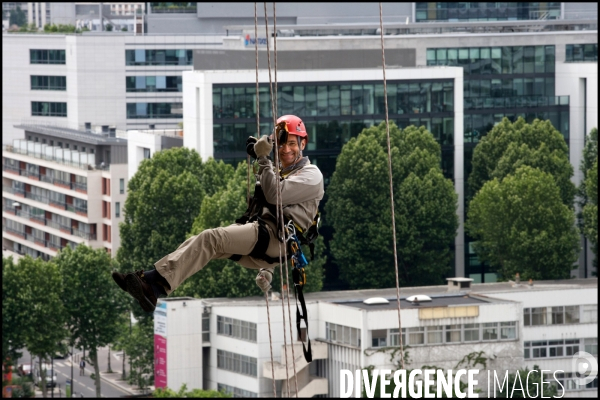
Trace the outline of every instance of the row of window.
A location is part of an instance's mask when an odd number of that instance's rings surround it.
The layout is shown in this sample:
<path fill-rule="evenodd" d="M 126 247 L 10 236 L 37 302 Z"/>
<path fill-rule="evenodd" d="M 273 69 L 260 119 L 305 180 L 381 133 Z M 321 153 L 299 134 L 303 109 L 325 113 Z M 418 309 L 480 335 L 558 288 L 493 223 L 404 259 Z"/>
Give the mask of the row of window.
<path fill-rule="evenodd" d="M 71 149 L 70 143 L 65 142 L 63 147 L 63 141 L 58 141 L 50 140 L 48 141 L 44 138 L 41 139 L 41 145 L 45 145 L 48 144 L 48 146 L 53 147 L 55 146 L 62 149 Z M 95 149 L 91 146 L 88 150 L 85 146 L 78 147 L 75 143 L 72 148 L 73 151 L 78 151 L 82 153 L 88 153 L 89 149 L 89 154 L 95 154 Z M 34 137 L 30 135 L 28 137 L 28 142 L 39 143 L 40 138 L 36 136 Z M 44 148 L 42 146 L 40 149 Z M 35 147 L 34 150 L 35 152 Z"/>
<path fill-rule="evenodd" d="M 385 115 L 385 104 L 383 84 L 371 82 L 355 82 L 351 84 L 319 85 L 302 83 L 279 86 L 277 92 L 277 102 L 279 114 L 290 114 L 308 116 L 334 116 Z M 387 81 L 388 109 L 391 114 L 453 113 L 454 109 L 454 83 L 450 80 L 433 81 Z M 256 90 L 255 86 L 233 87 L 213 85 L 213 118 L 255 118 L 257 113 Z M 259 87 L 259 105 L 261 117 L 272 117 L 271 98 L 268 86 Z"/>
<path fill-rule="evenodd" d="M 510 78 L 482 79 L 469 79 L 464 81 L 464 98 L 480 97 L 485 98 L 489 97 L 496 98 L 512 98 L 518 96 L 540 96 L 555 97 L 555 77 Z"/>
<path fill-rule="evenodd" d="M 521 46 L 487 47 L 449 48 L 427 48 L 427 65 L 462 66 L 467 80 L 470 75 L 499 74 L 555 73 L 555 45 L 547 46 Z"/>
<path fill-rule="evenodd" d="M 576 380 L 582 377 L 575 372 L 566 372 L 564 373 L 556 373 L 552 379 L 545 379 L 545 381 L 549 381 L 549 383 L 557 388 L 558 392 L 558 396 L 561 396 L 562 389 L 561 388 L 556 381 L 560 382 L 565 391 L 569 391 L 587 389 L 598 389 L 598 376 L 591 382 L 585 385 L 585 387 L 579 385 Z"/>
<path fill-rule="evenodd" d="M 127 118 L 131 119 L 148 118 L 146 119 L 161 118 L 183 118 L 182 103 L 127 103 Z"/>
<path fill-rule="evenodd" d="M 65 50 L 59 50 L 37 49 L 30 49 L 30 64 L 66 64 Z"/>
<path fill-rule="evenodd" d="M 67 102 L 45 102 L 31 101 L 31 116 L 48 116 L 63 117 L 67 117 Z"/>
<path fill-rule="evenodd" d="M 192 65 L 193 61 L 193 50 L 153 50 L 138 49 L 134 50 L 125 50 L 126 65 L 131 66 L 136 66 L 159 65 L 165 66 L 170 65 Z"/>
<path fill-rule="evenodd" d="M 403 328 L 402 333 L 403 344 L 412 346 L 421 345 L 451 343 L 458 343 L 505 340 L 513 340 L 518 338 L 517 325 L 515 321 L 503 322 L 444 325 L 423 327 Z M 384 330 L 372 330 L 372 347 L 399 346 L 398 329 Z"/>
<path fill-rule="evenodd" d="M 436 21 L 494 21 L 513 20 L 546 19 L 559 19 L 561 14 L 560 2 L 537 3 L 521 2 L 438 2 L 433 3 L 417 2 L 415 5 L 415 22 Z"/>
<path fill-rule="evenodd" d="M 258 376 L 257 369 L 257 360 L 256 358 L 217 349 L 217 368 L 250 376 L 256 377 Z"/>
<path fill-rule="evenodd" d="M 10 233 L 22 236 L 43 247 L 51 248 L 57 250 L 61 249 L 66 246 L 69 246 L 74 249 L 77 245 L 77 243 L 68 240 L 45 232 L 39 229 L 33 228 L 7 218 L 3 218 L 3 230 L 4 230 Z M 34 257 L 40 256 L 32 249 L 32 253 L 27 253 Z"/>
<path fill-rule="evenodd" d="M 256 323 L 236 319 L 227 317 L 217 316 L 217 332 L 218 334 L 232 337 L 252 342 L 257 342 L 257 327 Z"/>
<path fill-rule="evenodd" d="M 242 389 L 225 384 L 218 383 L 217 388 L 218 391 L 223 391 L 230 394 L 232 397 L 237 398 L 243 398 L 258 397 L 257 393 Z"/>
<path fill-rule="evenodd" d="M 87 201 L 79 198 L 66 195 L 62 193 L 49 190 L 35 186 L 30 186 L 30 192 L 25 192 L 25 183 L 14 180 L 12 182 L 12 188 L 14 192 L 23 193 L 26 198 L 30 198 L 36 201 L 42 202 L 46 204 L 52 204 L 73 212 L 78 212 L 87 214 Z M 67 203 L 67 197 L 68 197 L 69 203 Z"/>
<path fill-rule="evenodd" d="M 342 344 L 358 347 L 362 346 L 361 345 L 361 330 L 357 328 L 354 328 L 336 324 L 326 322 L 326 339 L 332 342 Z"/>
<path fill-rule="evenodd" d="M 31 86 L 31 90 L 47 90 L 66 91 L 66 76 L 41 76 L 31 75 L 30 78 Z"/>
<path fill-rule="evenodd" d="M 598 338 L 586 338 L 584 339 L 565 339 L 555 340 L 533 341 L 528 341 L 524 343 L 524 359 L 537 358 L 568 357 L 572 356 L 582 349 L 586 352 L 596 356 L 598 355 Z"/>
<path fill-rule="evenodd" d="M 595 304 L 585 305 L 549 307 L 528 308 L 524 308 L 524 326 L 530 326 L 557 325 L 565 324 L 588 323 L 597 323 L 598 308 L 596 303 Z"/>
<path fill-rule="evenodd" d="M 598 43 L 592 43 L 590 44 L 566 44 L 566 53 L 565 62 L 598 62 Z"/>
<path fill-rule="evenodd" d="M 126 92 L 182 92 L 182 76 L 128 76 L 126 79 Z"/>

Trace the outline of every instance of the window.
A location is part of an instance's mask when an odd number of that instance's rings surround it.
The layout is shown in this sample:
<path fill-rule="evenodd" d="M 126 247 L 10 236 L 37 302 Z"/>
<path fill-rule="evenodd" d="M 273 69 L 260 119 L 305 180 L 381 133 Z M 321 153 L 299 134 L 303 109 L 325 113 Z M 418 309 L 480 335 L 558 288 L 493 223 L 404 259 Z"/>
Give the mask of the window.
<path fill-rule="evenodd" d="M 500 339 L 516 339 L 516 324 L 515 320 L 510 322 L 501 322 L 500 325 L 500 330 L 501 334 Z"/>
<path fill-rule="evenodd" d="M 217 368 L 227 370 L 245 375 L 257 377 L 257 358 L 246 356 L 218 349 L 217 352 Z"/>
<path fill-rule="evenodd" d="M 565 340 L 565 354 L 568 356 L 572 356 L 578 352 L 579 350 L 580 339 L 570 339 L 569 340 Z"/>
<path fill-rule="evenodd" d="M 66 64 L 65 54 L 65 50 L 45 50 L 30 49 L 30 64 Z"/>
<path fill-rule="evenodd" d="M 461 325 L 457 324 L 455 325 L 448 325 L 445 327 L 446 339 L 446 343 L 450 343 L 461 342 Z"/>
<path fill-rule="evenodd" d="M 554 340 L 548 342 L 549 348 L 549 357 L 561 357 L 563 356 L 564 344 L 564 340 Z"/>
<path fill-rule="evenodd" d="M 192 65 L 193 59 L 193 50 L 153 50 L 138 49 L 134 50 L 125 50 L 126 54 L 126 65 Z"/>
<path fill-rule="evenodd" d="M 558 307 L 552 307 L 552 319 L 551 324 L 555 325 L 556 324 L 563 324 L 564 322 L 564 309 L 563 305 Z"/>
<path fill-rule="evenodd" d="M 181 103 L 126 103 L 126 118 L 131 119 L 145 119 L 168 118 L 182 118 L 183 116 Z"/>
<path fill-rule="evenodd" d="M 546 325 L 546 307 L 542 307 L 540 308 L 532 308 L 531 311 L 531 325 L 533 326 Z"/>
<path fill-rule="evenodd" d="M 120 217 L 120 202 L 116 202 L 115 205 L 115 217 L 118 218 Z"/>
<path fill-rule="evenodd" d="M 429 326 L 431 327 L 427 327 L 427 344 L 443 343 L 443 326 Z"/>
<path fill-rule="evenodd" d="M 50 116 L 67 117 L 67 103 L 61 102 L 41 102 L 31 101 L 31 108 L 32 116 Z"/>
<path fill-rule="evenodd" d="M 359 329 L 326 322 L 326 340 L 340 344 L 344 344 L 357 347 L 361 347 L 361 330 Z"/>
<path fill-rule="evenodd" d="M 592 44 L 567 44 L 565 49 L 566 53 L 565 62 L 597 62 L 598 57 L 597 54 L 597 42 Z"/>
<path fill-rule="evenodd" d="M 408 328 L 408 344 L 413 345 L 424 344 L 425 340 L 424 327 L 414 327 L 412 328 Z"/>
<path fill-rule="evenodd" d="M 151 157 L 150 149 L 148 148 L 143 148 L 143 158 L 146 159 L 150 159 Z"/>
<path fill-rule="evenodd" d="M 235 319 L 227 317 L 217 316 L 217 333 L 221 335 L 228 336 L 252 342 L 257 342 L 257 329 L 255 323 Z"/>
<path fill-rule="evenodd" d="M 66 76 L 41 76 L 33 75 L 30 76 L 31 90 L 47 90 L 66 91 Z"/>
<path fill-rule="evenodd" d="M 464 329 L 465 327 L 465 342 L 478 342 L 479 340 L 479 324 L 465 324 Z"/>
<path fill-rule="evenodd" d="M 565 309 L 565 323 L 569 324 L 578 323 L 579 323 L 580 318 L 579 317 L 579 306 L 566 306 Z"/>
<path fill-rule="evenodd" d="M 384 330 L 373 330 L 372 333 L 372 347 L 385 347 L 387 344 L 387 330 L 383 329 Z"/>
<path fill-rule="evenodd" d="M 119 180 L 119 184 L 120 194 L 124 194 L 125 190 L 125 187 L 124 178 L 122 178 Z"/>
<path fill-rule="evenodd" d="M 496 323 L 483 323 L 482 326 L 482 340 L 484 341 L 497 340 L 498 338 L 498 324 Z"/>
<path fill-rule="evenodd" d="M 393 346 L 399 346 L 400 344 L 399 339 L 398 330 L 397 328 L 395 329 L 390 329 L 389 333 L 390 337 L 390 345 Z M 406 344 L 406 338 L 405 334 L 406 330 L 405 328 L 402 328 L 402 340 L 403 344 Z"/>
<path fill-rule="evenodd" d="M 126 92 L 182 92 L 182 76 L 128 76 L 126 79 Z"/>
<path fill-rule="evenodd" d="M 587 338 L 589 339 L 584 339 L 584 351 L 593 355 L 593 356 L 597 356 L 598 354 L 598 338 Z"/>

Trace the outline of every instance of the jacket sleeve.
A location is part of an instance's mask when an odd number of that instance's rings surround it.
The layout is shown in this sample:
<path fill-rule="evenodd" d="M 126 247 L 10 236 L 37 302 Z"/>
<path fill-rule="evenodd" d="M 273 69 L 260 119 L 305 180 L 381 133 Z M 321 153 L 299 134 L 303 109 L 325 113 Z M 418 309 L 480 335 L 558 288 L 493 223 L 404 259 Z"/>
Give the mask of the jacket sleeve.
<path fill-rule="evenodd" d="M 309 164 L 296 173 L 283 180 L 280 185 L 281 189 L 281 204 L 284 206 L 301 203 L 322 197 L 322 186 L 323 178 L 322 174 L 318 168 Z M 261 185 L 267 201 L 272 204 L 277 204 L 277 177 L 271 166 L 271 161 L 264 157 L 264 161 L 259 159 L 259 164 L 261 165 L 260 178 Z M 263 165 L 263 161 L 269 164 L 270 165 Z"/>

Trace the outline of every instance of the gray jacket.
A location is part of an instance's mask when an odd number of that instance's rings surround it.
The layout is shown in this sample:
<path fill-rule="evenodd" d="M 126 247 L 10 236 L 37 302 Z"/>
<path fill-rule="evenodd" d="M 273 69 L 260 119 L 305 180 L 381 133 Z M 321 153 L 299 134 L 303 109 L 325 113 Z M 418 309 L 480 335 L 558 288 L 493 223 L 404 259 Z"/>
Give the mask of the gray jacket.
<path fill-rule="evenodd" d="M 292 220 L 305 232 L 312 224 L 314 218 L 318 211 L 319 204 L 324 194 L 324 190 L 323 175 L 316 165 L 312 165 L 307 158 L 307 162 L 302 168 L 294 169 L 280 182 L 281 194 L 280 199 L 283 209 L 283 215 Z M 272 204 L 277 205 L 277 178 L 271 161 L 266 157 L 259 157 L 258 162 L 260 167 L 258 173 L 263 192 L 267 201 Z M 271 214 L 266 207 L 262 212 Z"/>

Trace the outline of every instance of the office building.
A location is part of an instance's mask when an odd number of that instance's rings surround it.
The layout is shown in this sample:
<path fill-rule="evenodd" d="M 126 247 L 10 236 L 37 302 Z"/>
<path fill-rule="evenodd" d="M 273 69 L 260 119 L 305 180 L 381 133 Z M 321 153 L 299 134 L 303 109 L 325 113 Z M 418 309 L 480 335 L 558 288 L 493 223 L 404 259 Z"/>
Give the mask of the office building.
<path fill-rule="evenodd" d="M 2 197 L 3 230 L 2 235 L 3 249 L 22 255 L 26 254 L 48 260 L 66 246 L 74 247 L 82 243 L 95 248 L 103 248 L 114 256 L 120 244 L 118 224 L 123 220 L 122 208 L 125 202 L 128 181 L 127 170 L 127 140 L 117 136 L 116 130 L 108 126 L 94 127 L 89 123 L 81 129 L 31 123 L 24 123 L 17 126 L 24 131 L 24 138 L 15 140 L 12 145 L 4 145 L 2 155 L 3 182 Z"/>
<path fill-rule="evenodd" d="M 391 353 L 399 347 L 399 337 L 396 289 L 385 289 L 310 293 L 306 295 L 309 323 L 308 331 L 312 346 L 313 362 L 306 364 L 294 321 L 290 333 L 285 300 L 286 319 L 284 324 L 281 301 L 277 295 L 269 300 L 269 315 L 264 298 L 218 299 L 170 298 L 160 300 L 155 312 L 156 386 L 177 389 L 185 382 L 189 388 L 223 389 L 238 397 L 272 397 L 274 374 L 278 396 L 287 396 L 288 382 L 293 398 L 297 380 L 299 397 L 325 396 L 340 397 L 340 369 L 354 370 L 373 366 L 377 369 L 397 369 L 399 358 Z M 552 373 L 556 372 L 569 397 L 597 397 L 597 378 L 586 386 L 575 385 L 572 356 L 579 351 L 585 351 L 597 359 L 597 278 L 523 283 L 507 282 L 503 283 L 473 284 L 469 278 L 449 278 L 447 286 L 402 288 L 401 301 L 402 342 L 409 354 L 406 369 L 421 368 L 426 365 L 447 369 L 469 368 L 463 357 L 476 354 L 484 358 L 485 365 L 470 365 L 474 369 L 479 369 L 478 382 L 482 398 L 487 396 L 487 370 L 496 371 L 499 376 L 527 367 L 531 369 L 536 365 L 550 372 L 545 379 L 553 382 Z M 272 339 L 274 365 L 271 369 L 270 335 Z M 291 339 L 294 343 L 295 369 L 293 364 Z M 287 348 L 287 366 L 284 345 L 284 326 Z M 420 302 L 408 300 L 418 294 Z M 306 331 L 303 326 L 301 334 L 304 338 Z"/>

